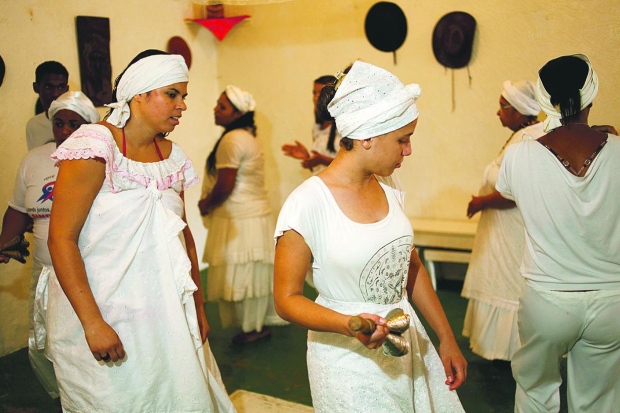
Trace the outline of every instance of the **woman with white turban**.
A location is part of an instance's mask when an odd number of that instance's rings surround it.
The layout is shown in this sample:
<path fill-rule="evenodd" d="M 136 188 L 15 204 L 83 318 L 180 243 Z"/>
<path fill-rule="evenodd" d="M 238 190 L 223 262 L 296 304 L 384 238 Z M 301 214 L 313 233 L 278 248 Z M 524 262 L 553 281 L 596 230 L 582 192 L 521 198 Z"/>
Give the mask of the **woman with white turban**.
<path fill-rule="evenodd" d="M 307 180 L 290 194 L 282 208 L 276 227 L 275 281 L 274 294 L 277 311 L 284 319 L 309 329 L 307 361 L 313 404 L 316 412 L 463 412 L 455 390 L 465 381 L 467 364 L 461 353 L 433 287 L 413 245 L 413 231 L 403 209 L 404 193 L 397 189 L 391 175 L 411 153 L 411 137 L 416 127 L 418 115 L 416 103 L 421 88 L 416 84 L 404 85 L 393 74 L 365 62 L 356 61 L 334 86 L 324 86 L 318 106 L 332 115 L 341 134 L 340 149 L 332 163 L 323 171 Z M 440 339 L 439 355 L 409 302 L 410 297 Z M 303 296 L 303 284 L 310 262 L 319 296 L 314 302 Z M 393 311 L 400 312 L 406 330 L 392 334 L 385 317 Z M 353 314 L 372 322 L 367 332 L 358 332 Z M 392 343 L 398 343 L 397 352 L 393 351 Z"/>
<path fill-rule="evenodd" d="M 191 161 L 179 147 L 163 137 L 175 129 L 186 107 L 188 69 L 182 57 L 148 49 L 138 55 L 116 81 L 111 112 L 103 122 L 85 126 L 70 136 L 52 155 L 59 165 L 48 243 L 54 268 L 42 271 L 39 289 L 49 285 L 47 316 L 47 351 L 55 367 L 64 412 L 207 412 L 234 411 L 208 346 L 207 337 L 209 328 L 204 311 L 195 244 L 185 220 L 183 191 L 197 181 Z"/>
<path fill-rule="evenodd" d="M 469 299 L 463 330 L 463 335 L 470 338 L 470 346 L 473 352 L 488 360 L 494 360 L 498 367 L 509 368 L 509 364 L 500 361 L 510 361 L 519 344 L 517 325 L 518 300 L 523 286 L 523 280 L 519 273 L 519 267 L 522 260 L 524 247 L 524 232 L 522 218 L 513 201 L 503 198 L 495 188 L 499 170 L 506 148 L 525 139 L 536 139 L 544 134 L 542 124 L 537 119 L 541 107 L 536 100 L 534 83 L 527 81 L 511 82 L 505 80 L 499 100 L 499 109 L 497 113 L 503 126 L 509 128 L 512 132 L 493 161 L 486 167 L 478 197 L 473 195 L 466 213 L 470 218 L 481 210 L 481 214 L 471 258 L 465 278 L 462 296 Z"/>
<path fill-rule="evenodd" d="M 214 109 L 215 124 L 225 128 L 208 157 L 202 195 L 198 205 L 208 231 L 208 235 L 203 258 L 209 265 L 207 285 L 207 294 L 209 301 L 219 301 L 219 312 L 223 327 L 240 326 L 242 331 L 233 337 L 233 342 L 244 345 L 267 337 L 272 333 L 267 326 L 287 324 L 275 313 L 273 305 L 273 244 L 272 237 L 274 224 L 265 186 L 264 155 L 256 136 L 256 127 L 254 121 L 255 102 L 251 94 L 230 84 L 220 96 Z"/>
<path fill-rule="evenodd" d="M 525 254 L 520 270 L 526 281 L 519 301 L 518 326 L 521 345 L 512 358 L 513 375 L 517 383 L 515 412 L 560 412 L 560 360 L 567 353 L 567 400 L 569 412 L 616 412 L 620 403 L 620 324 L 617 319 L 620 306 L 620 185 L 620 137 L 588 127 L 588 119 L 598 88 L 598 78 L 587 57 L 583 55 L 560 56 L 548 62 L 540 69 L 535 96 L 547 115 L 544 126 L 547 134 L 537 140 L 529 139 L 512 146 L 506 151 L 497 182 L 497 189 L 504 197 L 514 200 L 523 217 L 525 228 Z"/>
<path fill-rule="evenodd" d="M 20 164 L 16 177 L 12 198 L 4 215 L 2 231 L 0 235 L 0 245 L 4 245 L 11 240 L 21 236 L 32 226 L 34 241 L 34 248 L 29 300 L 29 333 L 28 350 L 30 362 L 35 374 L 51 398 L 58 399 L 59 393 L 53 366 L 43 353 L 44 342 L 37 342 L 33 314 L 36 287 L 43 266 L 52 264 L 47 244 L 50 214 L 54 199 L 53 192 L 58 170 L 50 156 L 68 137 L 82 125 L 99 121 L 99 114 L 88 97 L 78 90 L 65 93 L 53 101 L 48 111 L 48 115 L 51 122 L 54 141 L 33 149 L 24 158 Z M 0 262 L 7 263 L 10 257 L 0 254 Z"/>

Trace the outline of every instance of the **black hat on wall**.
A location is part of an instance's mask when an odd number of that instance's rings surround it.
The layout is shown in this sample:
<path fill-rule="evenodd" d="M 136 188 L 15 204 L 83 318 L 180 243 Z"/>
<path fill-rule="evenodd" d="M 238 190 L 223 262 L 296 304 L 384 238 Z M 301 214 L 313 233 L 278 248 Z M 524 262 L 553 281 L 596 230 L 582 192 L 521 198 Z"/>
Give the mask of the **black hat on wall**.
<path fill-rule="evenodd" d="M 378 2 L 371 7 L 367 14 L 365 22 L 365 30 L 366 36 L 371 45 L 380 51 L 389 52 L 394 52 L 401 47 L 404 42 L 407 35 L 407 20 L 403 11 L 397 4 L 390 2 Z"/>
<path fill-rule="evenodd" d="M 439 63 L 448 68 L 461 68 L 467 66 L 471 58 L 474 35 L 476 26 L 476 22 L 473 16 L 465 12 L 455 11 L 445 15 L 438 21 L 433 32 L 432 41 L 433 52 Z"/>

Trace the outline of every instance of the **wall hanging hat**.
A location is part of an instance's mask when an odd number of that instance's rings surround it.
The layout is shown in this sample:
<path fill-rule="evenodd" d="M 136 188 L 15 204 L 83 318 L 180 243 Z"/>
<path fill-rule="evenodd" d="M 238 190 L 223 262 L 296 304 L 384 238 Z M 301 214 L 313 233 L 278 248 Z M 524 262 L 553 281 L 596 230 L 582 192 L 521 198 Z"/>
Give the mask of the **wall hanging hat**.
<path fill-rule="evenodd" d="M 471 58 L 476 24 L 475 18 L 466 12 L 457 11 L 448 13 L 440 18 L 434 29 L 432 37 L 432 44 L 433 52 L 438 62 L 445 67 L 453 69 L 467 67 L 468 78 L 471 86 L 471 77 L 468 64 Z M 454 86 L 454 71 L 451 72 L 451 89 L 452 111 L 455 109 Z"/>
<path fill-rule="evenodd" d="M 446 14 L 439 20 L 434 29 L 432 40 L 433 53 L 440 64 L 449 68 L 461 68 L 466 66 L 470 61 L 476 24 L 474 17 L 467 13 L 457 11 Z"/>
<path fill-rule="evenodd" d="M 396 50 L 401 47 L 405 40 L 407 33 L 407 20 L 401 8 L 394 3 L 388 2 L 378 2 L 370 8 L 366 17 L 365 24 L 365 32 L 368 40 L 372 46 L 381 51 L 394 53 L 394 63 L 396 63 Z"/>

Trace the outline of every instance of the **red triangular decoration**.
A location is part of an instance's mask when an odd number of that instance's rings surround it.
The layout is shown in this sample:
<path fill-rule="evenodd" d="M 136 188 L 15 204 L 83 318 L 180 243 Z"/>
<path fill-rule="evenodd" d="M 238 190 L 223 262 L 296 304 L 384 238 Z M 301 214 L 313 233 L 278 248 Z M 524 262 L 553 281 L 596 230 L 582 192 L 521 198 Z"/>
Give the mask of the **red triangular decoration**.
<path fill-rule="evenodd" d="M 223 40 L 230 30 L 237 24 L 246 19 L 250 17 L 249 15 L 242 15 L 238 16 L 223 18 L 192 19 L 187 20 L 201 25 L 206 28 L 214 34 L 219 41 Z"/>

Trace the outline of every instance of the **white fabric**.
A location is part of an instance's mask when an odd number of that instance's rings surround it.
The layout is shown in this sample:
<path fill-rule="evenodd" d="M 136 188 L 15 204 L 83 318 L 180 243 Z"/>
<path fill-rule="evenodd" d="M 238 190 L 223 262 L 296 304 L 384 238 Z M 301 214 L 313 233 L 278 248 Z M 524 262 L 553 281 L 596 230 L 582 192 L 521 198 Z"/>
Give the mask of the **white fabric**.
<path fill-rule="evenodd" d="M 507 80 L 503 83 L 503 89 L 501 95 L 520 113 L 526 116 L 538 116 L 541 110 L 540 104 L 536 101 L 536 87 L 531 81 L 521 81 L 513 83 Z"/>
<path fill-rule="evenodd" d="M 354 412 L 390 413 L 397 412 L 463 412 L 458 396 L 445 385 L 445 373 L 439 357 L 406 297 L 407 272 L 413 241 L 413 232 L 408 219 L 402 209 L 402 193 L 382 183 L 389 205 L 389 213 L 381 221 L 370 224 L 360 224 L 352 221 L 343 214 L 328 188 L 319 177 L 313 176 L 292 192 L 283 205 L 276 227 L 275 238 L 290 230 L 294 230 L 303 236 L 312 253 L 315 286 L 319 293 L 317 303 L 345 314 L 357 314 L 365 311 L 385 316 L 393 308 L 401 308 L 412 317 L 412 325 L 405 336 L 411 343 L 412 351 L 404 357 L 385 356 L 381 350 L 368 350 L 357 339 L 334 333 L 309 332 L 307 358 L 313 405 L 317 413 Z"/>
<path fill-rule="evenodd" d="M 241 326 L 244 332 L 262 329 L 263 324 L 273 325 L 285 322 L 274 313 L 267 313 L 268 304 L 273 301 L 273 263 L 274 253 L 272 237 L 274 225 L 264 180 L 264 155 L 257 138 L 244 129 L 235 129 L 225 134 L 216 150 L 216 169 L 229 168 L 237 170 L 233 191 L 223 204 L 213 210 L 203 221 L 209 230 L 202 261 L 210 263 L 207 281 L 207 294 L 209 301 L 219 301 L 223 326 Z M 202 200 L 208 195 L 216 183 L 217 174 L 206 174 L 203 185 Z M 226 310 L 234 310 L 234 314 L 226 314 Z M 268 317 L 275 318 L 276 322 L 265 319 Z M 230 306 L 224 302 L 235 302 Z"/>
<path fill-rule="evenodd" d="M 49 120 L 52 121 L 56 113 L 60 110 L 66 109 L 74 112 L 81 116 L 87 123 L 97 123 L 100 119 L 100 115 L 89 98 L 85 94 L 80 91 L 68 91 L 52 102 L 48 111 Z"/>
<path fill-rule="evenodd" d="M 196 286 L 191 278 L 191 265 L 180 236 L 185 224 L 182 219 L 184 205 L 178 193 L 196 181 L 190 160 L 175 143 L 170 156 L 165 160 L 153 163 L 139 163 L 123 157 L 107 127 L 95 124 L 82 126 L 52 155 L 58 160 L 101 158 L 106 162 L 106 177 L 80 233 L 79 244 L 91 290 L 105 320 L 118 334 L 123 343 L 127 356 L 122 362 L 110 363 L 97 362 L 88 348 L 82 326 L 52 271 L 49 278 L 47 317 L 47 352 L 55 366 L 64 410 L 70 412 L 155 412 L 203 412 L 234 411 L 208 349 L 201 343 L 193 296 Z"/>
<path fill-rule="evenodd" d="M 27 147 L 29 151 L 35 148 L 54 141 L 54 137 L 51 123 L 47 117 L 46 113 L 44 112 L 29 119 L 26 126 L 26 139 Z"/>
<path fill-rule="evenodd" d="M 518 208 L 502 209 L 489 208 L 481 212 L 473 248 L 462 291 L 462 296 L 470 300 L 465 319 L 463 335 L 470 337 L 470 345 L 475 353 L 487 359 L 496 359 L 509 360 L 518 345 L 518 332 L 516 328 L 516 313 L 518 309 L 518 301 L 524 281 L 519 272 L 519 267 L 523 259 L 525 243 L 523 222 Z M 501 164 L 504 157 L 504 149 L 485 169 L 479 195 L 486 196 L 494 192 Z M 515 132 L 507 143 L 506 148 L 525 139 L 536 139 L 543 135 L 542 123 L 537 123 Z M 504 346 L 497 343 L 504 338 Z M 485 314 L 478 313 L 477 309 L 482 310 Z"/>
<path fill-rule="evenodd" d="M 130 111 L 129 102 L 134 96 L 176 83 L 184 82 L 188 82 L 188 70 L 184 58 L 179 55 L 153 55 L 141 59 L 127 68 L 120 81 L 117 87 L 116 94 L 117 102 L 104 105 L 113 109 L 111 115 L 105 120 L 109 123 L 119 128 L 124 127 L 130 116 Z"/>
<path fill-rule="evenodd" d="M 221 140 L 216 152 L 216 169 L 229 168 L 238 170 L 233 191 L 222 205 L 211 212 L 209 216 L 228 217 L 252 217 L 269 215 L 271 210 L 267 196 L 267 191 L 265 187 L 264 153 L 256 137 L 244 129 L 234 129 L 226 134 Z M 216 174 L 206 174 L 203 184 L 202 199 L 210 193 L 217 179 Z"/>
<path fill-rule="evenodd" d="M 232 85 L 228 85 L 225 90 L 226 95 L 233 105 L 237 110 L 244 114 L 255 110 L 256 104 L 251 94 L 237 87 Z"/>
<path fill-rule="evenodd" d="M 53 200 L 53 190 L 58 170 L 49 156 L 57 149 L 55 143 L 51 142 L 29 151 L 20 164 L 16 175 L 12 198 L 9 202 L 9 206 L 17 211 L 29 215 L 33 220 L 34 251 L 33 256 L 34 260 L 44 265 L 52 265 L 47 243 L 49 228 L 49 221 Z"/>
<path fill-rule="evenodd" d="M 405 85 L 395 76 L 386 70 L 358 60 L 354 62 L 350 70 L 340 84 L 334 97 L 327 107 L 331 115 L 335 118 L 338 130 L 342 137 L 359 140 L 375 137 L 398 129 L 405 126 L 415 120 L 419 114 L 415 103 L 421 92 L 420 86 L 416 84 Z"/>
<path fill-rule="evenodd" d="M 547 117 L 544 122 L 544 129 L 546 133 L 561 126 L 561 113 L 558 105 L 557 107 L 552 104 L 550 100 L 550 96 L 539 77 L 537 82 L 536 93 L 536 98 Z M 580 90 L 581 102 L 581 111 L 592 103 L 598 92 L 598 78 L 597 73 L 593 70 L 590 62 L 586 55 L 577 54 L 572 56 L 580 58 L 588 64 L 589 70 L 588 74 L 583 86 Z"/>
<path fill-rule="evenodd" d="M 525 286 L 519 313 L 519 329 L 523 346 L 516 352 L 512 362 L 513 375 L 517 383 L 515 402 L 515 413 L 544 412 L 555 413 L 560 411 L 560 386 L 562 382 L 558 360 L 567 353 L 567 411 L 572 413 L 587 412 L 617 412 L 620 405 L 620 381 L 617 376 L 620 369 L 620 325 L 617 321 L 617 315 L 620 311 L 620 290 L 578 292 L 542 291 Z"/>
<path fill-rule="evenodd" d="M 620 174 L 620 137 L 608 134 L 608 141 L 596 157 L 583 177 L 577 177 L 566 170 L 551 152 L 536 140 L 526 140 L 507 149 L 501 168 L 496 188 L 504 197 L 515 200 L 522 215 L 526 231 L 526 247 L 521 272 L 528 284 L 537 289 L 548 290 L 581 290 L 620 289 L 620 219 L 620 186 L 617 181 Z"/>

